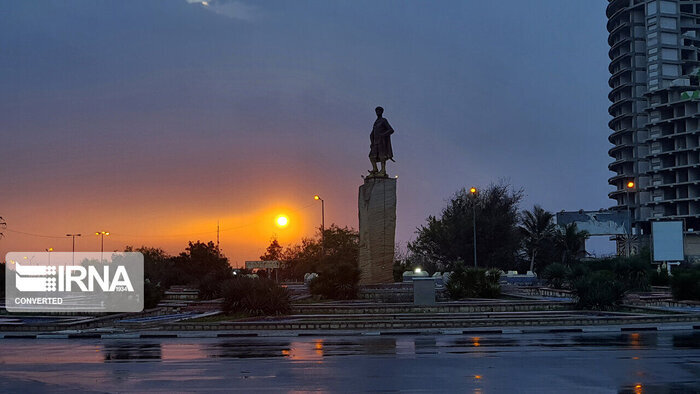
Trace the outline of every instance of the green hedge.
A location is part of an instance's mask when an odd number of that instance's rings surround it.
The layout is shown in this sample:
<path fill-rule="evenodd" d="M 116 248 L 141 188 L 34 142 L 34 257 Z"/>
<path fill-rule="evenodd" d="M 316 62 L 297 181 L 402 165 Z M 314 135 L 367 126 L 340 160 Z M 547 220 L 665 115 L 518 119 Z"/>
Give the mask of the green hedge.
<path fill-rule="evenodd" d="M 230 279 L 223 283 L 221 292 L 224 299 L 223 309 L 227 314 L 238 313 L 242 313 L 253 316 L 288 314 L 290 310 L 290 304 L 288 290 L 279 286 L 274 281 L 267 279 L 263 279 L 243 277 L 238 278 Z"/>
<path fill-rule="evenodd" d="M 460 263 L 455 265 L 455 269 L 450 276 L 446 288 L 447 292 L 451 299 L 456 300 L 467 298 L 496 298 L 500 296 L 500 287 L 499 283 L 500 275 L 500 271 L 494 269 L 488 270 L 477 268 L 464 268 L 463 264 Z"/>
<path fill-rule="evenodd" d="M 360 270 L 353 264 L 344 264 L 328 265 L 318 274 L 318 276 L 309 283 L 309 289 L 312 294 L 329 299 L 343 300 L 356 299 L 358 294 L 358 285 L 360 277 Z"/>
<path fill-rule="evenodd" d="M 700 300 L 700 269 L 694 268 L 696 269 L 677 269 L 672 272 L 672 276 L 670 280 L 671 289 L 674 299 L 679 300 Z"/>
<path fill-rule="evenodd" d="M 622 281 L 617 280 L 614 272 L 606 270 L 602 270 L 589 273 L 574 281 L 573 286 L 577 299 L 577 306 L 584 309 L 605 310 L 611 309 L 624 297 L 625 285 Z"/>

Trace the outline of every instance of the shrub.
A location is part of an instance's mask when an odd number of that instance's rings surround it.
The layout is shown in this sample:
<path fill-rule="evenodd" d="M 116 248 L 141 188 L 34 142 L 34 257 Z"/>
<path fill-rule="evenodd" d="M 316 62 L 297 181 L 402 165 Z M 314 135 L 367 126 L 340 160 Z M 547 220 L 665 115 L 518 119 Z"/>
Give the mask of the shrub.
<path fill-rule="evenodd" d="M 198 288 L 199 292 L 199 296 L 201 299 L 208 300 L 222 297 L 222 287 L 225 282 L 231 279 L 232 275 L 230 271 L 218 269 L 218 270 L 213 271 L 206 274 L 199 283 Z"/>
<path fill-rule="evenodd" d="M 360 278 L 360 271 L 355 264 L 339 264 L 335 265 L 326 265 L 324 269 L 320 272 L 318 277 L 309 282 L 309 288 L 311 293 L 326 298 L 340 300 L 354 299 L 357 298 L 359 278 Z"/>
<path fill-rule="evenodd" d="M 403 262 L 399 260 L 395 260 L 393 265 L 392 268 L 392 273 L 394 282 L 402 282 L 403 280 L 403 274 L 405 270 L 406 272 L 407 266 Z"/>
<path fill-rule="evenodd" d="M 666 270 L 662 270 L 658 271 L 654 269 L 649 271 L 648 276 L 650 285 L 655 286 L 668 286 L 670 282 L 668 274 Z"/>
<path fill-rule="evenodd" d="M 236 313 L 244 313 L 251 316 L 274 315 L 287 314 L 290 310 L 289 295 L 286 289 L 280 287 L 274 281 L 266 279 L 258 279 L 243 277 L 226 280 L 222 285 L 221 292 L 224 299 L 223 309 L 227 314 Z"/>
<path fill-rule="evenodd" d="M 480 295 L 485 298 L 497 298 L 500 296 L 501 292 L 499 281 L 501 276 L 501 270 L 493 268 L 486 271 L 485 276 L 485 285 Z"/>
<path fill-rule="evenodd" d="M 164 291 L 160 285 L 160 283 L 153 283 L 148 279 L 144 279 L 144 308 L 148 309 L 156 307 L 162 298 Z"/>
<path fill-rule="evenodd" d="M 500 271 L 496 270 L 491 270 L 487 271 L 483 269 L 473 268 L 466 269 L 462 263 L 458 262 L 455 267 L 446 286 L 446 289 L 451 299 L 456 300 L 464 298 L 494 298 L 500 296 L 500 286 L 498 282 L 500 278 Z"/>
<path fill-rule="evenodd" d="M 580 264 L 584 264 L 590 271 L 602 271 L 600 270 L 612 271 L 614 270 L 618 257 L 609 257 L 605 258 L 591 260 Z"/>
<path fill-rule="evenodd" d="M 569 276 L 570 270 L 566 265 L 559 263 L 552 263 L 543 270 L 542 277 L 546 280 L 548 285 L 557 289 L 561 289 L 565 281 Z"/>
<path fill-rule="evenodd" d="M 585 276 L 591 272 L 590 268 L 582 263 L 577 263 L 579 264 L 574 264 L 569 267 L 566 279 L 570 284 L 574 283 L 577 280 Z"/>
<path fill-rule="evenodd" d="M 624 284 L 626 290 L 633 290 L 644 291 L 649 289 L 649 282 L 647 273 L 649 264 L 648 260 L 646 261 L 634 258 L 618 260 L 614 266 L 616 278 Z"/>
<path fill-rule="evenodd" d="M 672 294 L 674 299 L 679 300 L 700 300 L 700 269 L 687 269 L 685 270 L 679 269 L 674 271 L 670 281 Z"/>
<path fill-rule="evenodd" d="M 574 281 L 573 285 L 577 300 L 577 306 L 584 309 L 605 310 L 609 310 L 621 300 L 624 294 L 624 284 L 615 279 L 615 275 L 612 271 L 604 270 L 589 273 Z"/>

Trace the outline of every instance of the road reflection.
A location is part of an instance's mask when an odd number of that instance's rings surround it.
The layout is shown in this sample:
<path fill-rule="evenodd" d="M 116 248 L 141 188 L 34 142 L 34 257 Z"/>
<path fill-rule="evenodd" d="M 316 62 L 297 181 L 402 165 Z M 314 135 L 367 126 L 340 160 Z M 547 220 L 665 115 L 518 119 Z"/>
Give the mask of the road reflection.
<path fill-rule="evenodd" d="M 321 360 L 327 357 L 359 355 L 377 355 L 414 356 L 426 354 L 451 354 L 507 351 L 509 349 L 546 348 L 550 350 L 584 348 L 605 348 L 621 350 L 639 350 L 666 347 L 688 349 L 700 349 L 700 333 L 690 332 L 667 335 L 665 341 L 659 341 L 659 332 L 630 332 L 621 334 L 537 335 L 502 336 L 496 335 L 476 336 L 472 335 L 454 336 L 388 336 L 261 338 L 177 339 L 81 340 L 44 340 L 10 339 L 1 341 L 0 363 L 9 364 L 34 363 L 93 362 L 166 361 L 231 358 L 287 358 L 293 360 Z M 634 353 L 630 358 L 639 359 Z"/>
<path fill-rule="evenodd" d="M 695 333 L 684 335 L 673 335 L 673 347 L 675 348 L 696 349 L 700 349 L 700 333 L 694 332 Z"/>
<path fill-rule="evenodd" d="M 20 387 L 29 381 L 49 385 L 59 382 L 91 389 L 111 383 L 115 389 L 136 380 L 134 388 L 146 388 L 144 381 L 157 387 L 165 382 L 196 381 L 203 387 L 217 387 L 220 382 L 260 380 L 278 383 L 287 379 L 311 390 L 322 391 L 334 386 L 327 384 L 341 374 L 352 383 L 354 376 L 364 376 L 363 380 L 355 383 L 383 382 L 387 374 L 401 374 L 396 382 L 408 389 L 421 386 L 427 375 L 438 377 L 441 382 L 461 382 L 462 392 L 491 392 L 508 386 L 512 380 L 528 380 L 532 374 L 545 373 L 559 377 L 552 384 L 563 390 L 571 385 L 578 387 L 613 387 L 621 393 L 690 392 L 700 383 L 697 370 L 693 366 L 700 354 L 700 332 L 655 332 L 644 331 L 604 334 L 573 333 L 501 335 L 416 335 L 265 337 L 241 337 L 180 339 L 164 338 L 104 340 L 88 339 L 0 339 L 0 391 L 4 391 L 2 380 L 14 382 L 6 388 Z M 673 384 L 660 384 L 659 377 L 668 379 Z M 177 388 L 177 383 L 169 383 L 171 388 Z M 325 386 L 314 381 L 327 382 Z"/>
<path fill-rule="evenodd" d="M 159 360 L 163 359 L 162 351 L 160 343 L 142 343 L 118 342 L 116 343 L 108 343 L 103 346 L 102 351 L 105 362 L 116 361 L 127 361 L 150 360 Z"/>

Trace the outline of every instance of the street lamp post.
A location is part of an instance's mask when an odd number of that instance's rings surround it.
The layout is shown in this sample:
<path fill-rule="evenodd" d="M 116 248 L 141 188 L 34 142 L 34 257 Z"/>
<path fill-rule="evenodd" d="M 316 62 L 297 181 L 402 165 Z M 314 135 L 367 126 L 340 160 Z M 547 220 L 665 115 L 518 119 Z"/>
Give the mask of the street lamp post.
<path fill-rule="evenodd" d="M 51 254 L 50 254 L 53 250 L 53 248 L 51 247 L 47 249 L 44 249 L 47 251 L 48 257 L 48 265 L 50 265 L 50 258 Z"/>
<path fill-rule="evenodd" d="M 631 207 L 630 207 L 632 203 L 631 198 L 631 193 L 634 189 L 636 185 L 634 181 L 630 181 L 626 183 L 627 193 L 627 205 L 628 227 L 628 231 L 626 243 L 626 254 L 628 258 L 631 253 L 631 241 L 633 228 L 632 223 Z"/>
<path fill-rule="evenodd" d="M 101 231 L 97 232 L 95 234 L 101 237 L 101 249 L 100 262 L 102 265 L 103 260 L 104 240 L 104 236 L 109 236 L 110 234 L 109 232 Z"/>
<path fill-rule="evenodd" d="M 322 233 L 322 255 L 325 255 L 325 205 L 324 201 L 319 195 L 315 195 L 314 198 L 316 200 L 320 200 L 322 205 L 322 229 L 321 227 Z"/>
<path fill-rule="evenodd" d="M 473 241 L 474 263 L 474 267 L 477 268 L 477 247 L 476 224 L 476 213 L 477 195 L 478 191 L 474 186 L 469 189 L 473 199 Z"/>
<path fill-rule="evenodd" d="M 74 265 L 74 261 L 75 245 L 75 237 L 79 237 L 82 235 L 79 233 L 75 234 L 66 234 L 67 237 L 72 237 L 72 265 Z"/>

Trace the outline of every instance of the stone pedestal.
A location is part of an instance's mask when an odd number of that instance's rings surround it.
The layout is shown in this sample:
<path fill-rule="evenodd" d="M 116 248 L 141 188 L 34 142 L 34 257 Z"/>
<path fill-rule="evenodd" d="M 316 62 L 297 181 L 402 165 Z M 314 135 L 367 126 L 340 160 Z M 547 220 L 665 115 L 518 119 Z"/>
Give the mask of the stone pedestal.
<path fill-rule="evenodd" d="M 396 221 L 396 186 L 397 180 L 393 178 L 380 178 L 368 177 L 359 189 L 358 207 L 359 213 L 359 267 L 361 271 L 360 285 L 367 285 L 393 282 L 393 275 L 392 270 L 393 264 Z"/>

